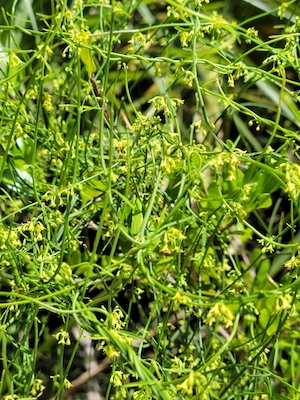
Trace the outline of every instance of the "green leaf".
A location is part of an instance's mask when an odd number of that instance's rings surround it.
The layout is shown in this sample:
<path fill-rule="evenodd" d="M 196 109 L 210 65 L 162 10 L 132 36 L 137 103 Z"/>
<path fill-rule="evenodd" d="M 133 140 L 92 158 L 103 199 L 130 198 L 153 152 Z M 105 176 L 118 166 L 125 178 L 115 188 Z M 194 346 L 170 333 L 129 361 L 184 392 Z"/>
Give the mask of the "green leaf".
<path fill-rule="evenodd" d="M 266 331 L 267 335 L 270 336 L 274 334 L 278 329 L 278 327 L 281 321 L 281 314 L 277 315 L 270 325 Z"/>
<path fill-rule="evenodd" d="M 201 156 L 198 152 L 194 151 L 193 151 L 189 154 L 188 161 L 190 169 L 194 169 L 198 170 L 201 168 L 202 164 L 203 161 Z"/>
<path fill-rule="evenodd" d="M 269 310 L 266 308 L 264 308 L 261 310 L 260 311 L 258 319 L 259 324 L 262 329 L 266 329 L 266 328 L 268 325 L 270 318 L 271 314 Z"/>
<path fill-rule="evenodd" d="M 271 207 L 272 203 L 272 199 L 271 199 L 270 195 L 265 193 L 260 196 L 258 206 L 257 204 L 257 209 L 266 208 L 267 208 Z"/>
<path fill-rule="evenodd" d="M 142 204 L 140 200 L 141 199 L 137 199 L 135 205 L 136 207 L 132 214 L 131 226 L 130 230 L 132 235 L 135 236 L 139 234 L 143 221 Z"/>
<path fill-rule="evenodd" d="M 83 185 L 81 190 L 80 191 L 80 196 L 82 200 L 82 206 L 83 206 L 90 200 L 101 195 L 101 194 L 107 190 L 106 184 L 99 180 L 99 176 L 90 180 Z"/>
<path fill-rule="evenodd" d="M 220 188 L 218 183 L 214 181 L 210 185 L 208 189 L 208 195 L 205 199 L 201 200 L 201 207 L 206 208 L 210 210 L 215 210 L 221 207 L 223 203 L 223 197 L 220 192 Z"/>
<path fill-rule="evenodd" d="M 91 76 L 96 70 L 97 69 L 95 63 L 93 59 L 93 54 L 91 50 L 87 48 L 81 48 L 80 51 L 80 56 L 81 60 L 86 67 L 87 69 L 88 75 Z"/>

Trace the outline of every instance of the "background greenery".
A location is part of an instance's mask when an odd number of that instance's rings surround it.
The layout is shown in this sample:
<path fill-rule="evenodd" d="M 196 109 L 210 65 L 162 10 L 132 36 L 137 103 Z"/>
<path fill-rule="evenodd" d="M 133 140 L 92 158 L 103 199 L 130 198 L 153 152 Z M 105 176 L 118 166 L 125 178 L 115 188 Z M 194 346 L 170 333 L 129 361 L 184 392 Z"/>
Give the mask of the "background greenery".
<path fill-rule="evenodd" d="M 1 191 L 0 215 L 1 399 L 87 398 L 93 393 L 93 399 L 299 399 L 299 264 L 299 194 L 300 182 L 299 153 L 299 48 L 300 26 L 298 1 L 172 1 L 44 1 L 6 1 L 0 17 L 0 169 Z"/>

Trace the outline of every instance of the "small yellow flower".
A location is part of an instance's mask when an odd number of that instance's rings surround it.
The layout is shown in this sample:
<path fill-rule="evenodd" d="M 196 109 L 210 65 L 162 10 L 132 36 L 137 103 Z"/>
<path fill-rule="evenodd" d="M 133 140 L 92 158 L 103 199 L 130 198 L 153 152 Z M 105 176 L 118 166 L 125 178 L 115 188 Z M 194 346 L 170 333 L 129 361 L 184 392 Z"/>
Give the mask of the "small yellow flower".
<path fill-rule="evenodd" d="M 57 386 L 57 388 L 60 384 L 60 378 L 61 380 L 60 374 L 55 374 L 57 375 L 51 376 L 50 377 L 53 381 L 54 386 Z M 69 380 L 65 378 L 63 382 L 63 385 L 65 389 L 68 389 L 72 387 L 73 386 Z"/>
<path fill-rule="evenodd" d="M 192 395 L 193 393 L 193 385 L 191 385 L 191 379 L 186 379 L 180 384 L 176 385 L 176 388 L 177 390 L 182 392 L 187 395 Z"/>
<path fill-rule="evenodd" d="M 179 10 L 175 7 L 169 6 L 167 8 L 167 16 L 170 17 L 174 17 L 175 20 L 179 20 L 181 18 L 180 13 L 176 10 Z"/>
<path fill-rule="evenodd" d="M 127 374 L 125 374 L 121 371 L 116 371 L 111 375 L 110 380 L 110 381 L 115 387 L 119 387 L 123 386 L 123 381 L 127 379 L 129 375 Z"/>
<path fill-rule="evenodd" d="M 221 302 L 217 302 L 208 312 L 206 317 L 204 321 L 207 325 L 212 326 L 218 319 L 221 324 L 224 324 L 224 327 L 227 328 L 233 325 L 234 317 L 233 313 L 231 311 L 225 304 Z"/>
<path fill-rule="evenodd" d="M 300 267 L 300 260 L 299 256 L 295 257 L 294 255 L 283 265 L 289 270 L 291 270 L 296 269 Z"/>
<path fill-rule="evenodd" d="M 279 313 L 282 311 L 286 310 L 290 310 L 289 316 L 298 316 L 298 313 L 297 313 L 295 304 L 293 304 L 293 297 L 289 294 L 284 294 L 286 295 L 281 295 L 276 298 L 275 311 L 275 313 Z"/>
<path fill-rule="evenodd" d="M 54 112 L 54 108 L 52 102 L 52 97 L 50 93 L 45 93 L 44 95 L 44 99 L 43 106 L 46 111 L 50 113 L 52 113 Z"/>
<path fill-rule="evenodd" d="M 117 357 L 119 356 L 119 352 L 111 345 L 107 345 L 104 350 L 106 355 L 108 356 L 108 358 L 112 359 L 113 357 Z"/>
<path fill-rule="evenodd" d="M 169 174 L 175 171 L 176 169 L 176 163 L 174 159 L 175 158 L 169 157 L 165 157 L 163 161 L 162 160 L 161 169 L 167 174 Z"/>
<path fill-rule="evenodd" d="M 112 319 L 112 326 L 117 329 L 122 329 L 126 323 L 123 321 L 122 320 L 124 317 L 124 315 L 121 309 L 117 307 L 113 310 L 111 317 Z"/>
<path fill-rule="evenodd" d="M 275 251 L 276 247 L 275 243 L 270 242 L 269 243 L 268 238 L 264 238 L 266 239 L 258 239 L 258 242 L 262 244 L 263 245 L 262 250 L 261 250 L 263 254 L 269 252 L 269 253 L 273 253 Z M 275 238 L 272 234 L 269 239 L 273 241 Z"/>
<path fill-rule="evenodd" d="M 30 394 L 35 397 L 40 397 L 42 395 L 45 388 L 44 384 L 43 386 L 43 381 L 40 379 L 35 379 L 32 385 L 32 387 L 30 391 Z"/>
<path fill-rule="evenodd" d="M 135 53 L 141 52 L 149 46 L 149 37 L 140 32 L 135 32 L 137 33 L 134 33 L 129 41 L 130 45 L 131 43 L 131 47 L 130 51 Z"/>
<path fill-rule="evenodd" d="M 176 356 L 174 356 L 172 362 L 172 368 L 177 369 L 181 369 L 182 371 L 185 367 L 185 361 L 180 358 Z"/>
<path fill-rule="evenodd" d="M 245 41 L 247 44 L 251 44 L 251 38 L 255 38 L 258 37 L 258 31 L 253 27 L 251 27 L 247 29 L 246 34 L 248 36 L 246 40 Z"/>
<path fill-rule="evenodd" d="M 51 335 L 58 341 L 58 344 L 66 345 L 69 346 L 71 344 L 70 337 L 68 332 L 64 331 L 62 329 L 56 334 Z"/>
<path fill-rule="evenodd" d="M 56 387 L 59 383 L 60 376 L 61 375 L 57 374 L 53 376 L 50 376 L 50 377 L 53 381 L 54 385 L 56 385 Z"/>
<path fill-rule="evenodd" d="M 71 388 L 73 386 L 71 382 L 67 379 L 65 377 L 63 384 L 64 388 L 67 389 Z"/>
<path fill-rule="evenodd" d="M 9 52 L 9 58 L 8 63 L 10 66 L 11 67 L 17 67 L 23 64 L 24 64 L 24 62 L 20 60 L 20 58 L 15 54 L 11 52 L 10 54 Z"/>
<path fill-rule="evenodd" d="M 187 32 L 188 31 L 184 31 L 180 33 L 180 37 L 181 47 L 188 47 L 193 38 L 195 33 L 193 28 L 191 31 Z"/>
<path fill-rule="evenodd" d="M 179 105 L 181 105 L 185 102 L 182 100 L 177 98 L 173 98 L 169 100 L 169 104 L 168 105 L 167 99 L 163 96 L 156 96 L 147 102 L 152 103 L 153 107 L 158 111 L 162 111 L 165 115 L 170 116 L 172 115 L 171 109 L 172 107 L 175 112 Z"/>

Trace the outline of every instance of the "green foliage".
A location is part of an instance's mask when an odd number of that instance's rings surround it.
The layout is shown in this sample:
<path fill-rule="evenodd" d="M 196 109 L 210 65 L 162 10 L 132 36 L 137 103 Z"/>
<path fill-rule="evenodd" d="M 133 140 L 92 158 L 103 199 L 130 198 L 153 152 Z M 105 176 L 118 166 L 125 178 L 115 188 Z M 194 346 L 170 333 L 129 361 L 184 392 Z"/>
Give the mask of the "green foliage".
<path fill-rule="evenodd" d="M 72 382 L 83 373 L 87 357 L 81 346 L 88 337 L 97 349 L 98 362 L 107 365 L 101 391 L 105 399 L 248 399 L 299 398 L 299 265 L 299 191 L 300 187 L 299 146 L 299 70 L 298 61 L 300 21 L 298 2 L 240 2 L 250 14 L 241 21 L 232 8 L 234 2 L 184 1 L 147 2 L 143 1 L 77 1 L 69 3 L 62 0 L 56 2 L 8 2 L 1 15 L 0 58 L 0 178 L 1 182 L 0 247 L 1 366 L 0 395 L 3 399 L 67 398 Z"/>

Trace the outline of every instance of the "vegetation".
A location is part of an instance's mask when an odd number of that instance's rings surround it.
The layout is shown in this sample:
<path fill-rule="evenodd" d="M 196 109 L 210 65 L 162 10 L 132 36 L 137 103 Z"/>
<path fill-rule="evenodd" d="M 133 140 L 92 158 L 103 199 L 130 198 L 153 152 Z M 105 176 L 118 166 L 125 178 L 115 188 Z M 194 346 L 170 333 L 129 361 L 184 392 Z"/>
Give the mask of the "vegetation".
<path fill-rule="evenodd" d="M 4 399 L 63 399 L 75 392 L 87 399 L 89 379 L 104 399 L 254 399 L 300 399 L 299 312 L 299 192 L 300 186 L 299 147 L 299 44 L 300 32 L 299 1 L 257 1 L 251 6 L 248 1 L 160 1 L 36 1 L 7 1 L 0 18 L 0 175 L 1 185 L 0 244 L 1 370 L 0 397 Z"/>

